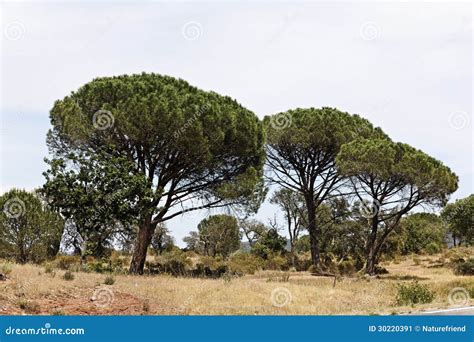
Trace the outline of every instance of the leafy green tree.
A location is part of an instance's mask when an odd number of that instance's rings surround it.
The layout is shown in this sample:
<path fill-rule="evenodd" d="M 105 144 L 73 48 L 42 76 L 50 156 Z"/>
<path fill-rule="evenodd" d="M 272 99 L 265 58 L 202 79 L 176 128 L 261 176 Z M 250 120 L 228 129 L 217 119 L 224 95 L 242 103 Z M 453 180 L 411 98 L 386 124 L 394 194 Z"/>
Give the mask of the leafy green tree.
<path fill-rule="evenodd" d="M 92 255 L 96 257 L 104 257 L 118 235 L 131 236 L 142 205 L 139 195 L 147 194 L 148 184 L 145 177 L 132 173 L 132 164 L 124 157 L 111 157 L 104 161 L 103 151 L 94 154 L 86 153 L 79 155 L 71 155 L 66 158 L 57 158 L 48 162 L 50 167 L 44 174 L 47 181 L 41 190 L 50 205 L 58 209 L 68 222 L 65 237 L 65 244 L 73 247 L 75 251 L 79 251 L 84 260 L 87 255 Z"/>
<path fill-rule="evenodd" d="M 369 233 L 366 240 L 366 273 L 373 274 L 383 245 L 387 237 L 397 226 L 403 216 L 417 206 L 442 206 L 447 202 L 448 196 L 457 189 L 458 178 L 448 167 L 444 166 L 441 162 L 406 144 L 393 142 L 388 139 L 359 139 L 341 147 L 340 153 L 337 157 L 337 165 L 341 174 L 350 178 L 352 189 L 360 203 L 360 214 L 367 219 L 369 227 Z"/>
<path fill-rule="evenodd" d="M 399 247 L 398 247 L 400 254 L 405 255 L 412 253 L 418 254 L 424 252 L 432 253 L 441 251 L 445 246 L 446 230 L 441 219 L 438 215 L 427 213 L 415 213 L 401 219 L 397 234 L 399 242 Z"/>
<path fill-rule="evenodd" d="M 310 239 L 309 235 L 301 235 L 297 240 L 295 244 L 295 249 L 297 253 L 302 253 L 309 252 L 310 250 Z"/>
<path fill-rule="evenodd" d="M 284 237 L 280 236 L 277 230 L 271 227 L 264 235 L 262 235 L 259 239 L 252 247 L 250 252 L 264 259 L 268 259 L 271 255 L 276 254 L 284 254 L 286 251 L 286 245 L 287 241 Z"/>
<path fill-rule="evenodd" d="M 327 201 L 317 209 L 317 219 L 321 227 L 321 234 L 320 241 L 321 251 L 332 258 L 336 258 L 339 261 L 351 259 L 356 261 L 358 265 L 363 264 L 364 254 L 365 228 L 366 224 L 357 217 L 354 213 L 354 207 L 351 207 L 347 198 L 334 198 Z"/>
<path fill-rule="evenodd" d="M 239 221 L 239 226 L 242 233 L 247 239 L 251 248 L 254 243 L 268 231 L 268 227 L 263 223 L 257 220 L 244 219 Z"/>
<path fill-rule="evenodd" d="M 157 224 L 151 243 L 152 248 L 154 249 L 156 253 L 161 255 L 165 251 L 171 251 L 174 246 L 174 241 L 173 237 L 169 234 L 169 230 L 164 223 Z"/>
<path fill-rule="evenodd" d="M 205 254 L 213 257 L 219 255 L 225 258 L 240 248 L 241 237 L 236 218 L 228 215 L 213 215 L 201 221 L 198 226 L 199 236 Z"/>
<path fill-rule="evenodd" d="M 156 74 L 145 74 L 98 78 L 63 99 L 55 103 L 50 115 L 53 128 L 48 134 L 48 146 L 56 155 L 68 158 L 72 154 L 102 151 L 99 155 L 104 164 L 115 158 L 125 158 L 133 164 L 132 173 L 146 178 L 149 189 L 135 195 L 140 203 L 138 233 L 130 268 L 130 273 L 142 273 L 148 248 L 157 225 L 189 211 L 248 203 L 258 189 L 262 175 L 264 156 L 262 125 L 255 115 L 232 99 L 213 92 L 206 92 L 190 85 L 186 81 Z"/>
<path fill-rule="evenodd" d="M 201 254 L 205 254 L 204 249 L 202 241 L 200 239 L 199 233 L 196 231 L 191 231 L 188 236 L 184 236 L 183 240 L 187 245 L 186 249 L 194 251 Z"/>
<path fill-rule="evenodd" d="M 59 214 L 51 210 L 47 205 L 37 194 L 21 190 L 14 189 L 0 196 L 0 208 L 2 208 L 0 215 L 0 253 L 0 258 L 12 258 L 19 263 L 33 262 L 38 263 L 55 256 L 59 250 L 59 247 L 64 226 L 64 221 Z"/>
<path fill-rule="evenodd" d="M 321 233 L 321 228 L 316 216 L 318 207 L 328 200 L 341 194 L 344 182 L 336 167 L 335 159 L 341 147 L 357 138 L 384 137 L 384 133 L 378 128 L 374 128 L 368 121 L 357 115 L 351 115 L 333 108 L 325 108 L 319 109 L 312 108 L 291 110 L 268 117 L 264 119 L 267 135 L 267 163 L 272 172 L 269 176 L 270 182 L 299 193 L 304 197 L 307 214 L 307 227 L 310 237 L 312 262 L 316 267 L 320 267 L 320 251 L 319 240 Z"/>
<path fill-rule="evenodd" d="M 474 244 L 474 195 L 471 195 L 465 198 L 456 200 L 454 203 L 447 204 L 442 213 L 442 218 L 446 221 L 451 238 L 452 237 L 454 246 L 465 244 L 467 246 Z"/>

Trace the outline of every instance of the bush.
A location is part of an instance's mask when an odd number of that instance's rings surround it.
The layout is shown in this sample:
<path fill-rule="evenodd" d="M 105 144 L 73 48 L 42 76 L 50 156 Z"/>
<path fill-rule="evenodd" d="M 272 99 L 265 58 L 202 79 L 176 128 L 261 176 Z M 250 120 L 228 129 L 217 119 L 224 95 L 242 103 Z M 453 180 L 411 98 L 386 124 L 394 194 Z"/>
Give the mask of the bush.
<path fill-rule="evenodd" d="M 209 267 L 209 268 L 214 270 L 220 267 L 221 266 L 225 265 L 225 264 L 222 259 L 223 258 L 217 257 L 206 256 L 202 256 L 200 257 L 199 258 L 199 263 L 197 264 L 200 264 L 205 267 Z"/>
<path fill-rule="evenodd" d="M 87 266 L 87 270 L 93 272 L 102 274 L 103 273 L 108 273 L 112 272 L 112 269 L 108 263 L 105 263 L 101 261 L 94 261 L 96 262 L 88 263 Z"/>
<path fill-rule="evenodd" d="M 421 284 L 417 281 L 414 281 L 408 284 L 397 284 L 397 290 L 396 301 L 397 305 L 413 305 L 421 303 L 428 303 L 432 302 L 435 296 L 433 292 L 425 285 Z"/>
<path fill-rule="evenodd" d="M 7 262 L 0 265 L 0 274 L 4 275 L 5 276 L 9 275 L 12 271 L 12 266 L 11 264 Z"/>
<path fill-rule="evenodd" d="M 275 254 L 272 253 L 268 254 L 264 264 L 264 268 L 270 270 L 281 270 L 285 271 L 289 270 L 290 265 L 287 259 L 279 254 Z"/>
<path fill-rule="evenodd" d="M 474 275 L 474 258 L 471 258 L 466 261 L 460 261 L 454 264 L 454 273 L 457 275 L 467 276 L 471 276 Z"/>
<path fill-rule="evenodd" d="M 469 292 L 469 297 L 472 298 L 474 298 L 474 286 L 467 288 L 468 294 Z"/>
<path fill-rule="evenodd" d="M 311 256 L 309 253 L 305 253 L 303 254 L 298 256 L 298 257 L 295 264 L 296 271 L 307 271 L 312 264 Z"/>
<path fill-rule="evenodd" d="M 447 250 L 443 253 L 445 258 L 449 259 L 450 263 L 454 264 L 461 261 L 464 261 L 469 258 L 472 254 L 472 253 L 471 249 L 462 247 L 455 247 L 457 248 L 452 248 Z"/>
<path fill-rule="evenodd" d="M 63 277 L 63 279 L 67 281 L 71 281 L 75 279 L 74 274 L 70 271 L 66 271 Z"/>
<path fill-rule="evenodd" d="M 281 273 L 273 274 L 267 278 L 267 282 L 289 282 L 290 276 L 291 274 L 288 272 L 283 272 Z"/>
<path fill-rule="evenodd" d="M 263 260 L 259 257 L 255 255 L 247 252 L 239 251 L 229 257 L 228 263 L 229 271 L 235 274 L 239 275 L 250 274 L 254 274 L 258 270 L 263 268 Z"/>
<path fill-rule="evenodd" d="M 337 270 L 339 275 L 349 276 L 353 276 L 356 272 L 357 270 L 355 261 L 351 259 L 347 260 L 344 260 L 337 264 Z"/>
<path fill-rule="evenodd" d="M 208 266 L 204 266 L 203 264 L 197 264 L 195 269 L 191 270 L 190 273 L 193 277 L 217 278 L 221 278 L 224 274 L 228 273 L 228 269 L 227 265 L 223 264 L 218 265 L 215 269 L 214 267 L 214 269 Z"/>
<path fill-rule="evenodd" d="M 184 253 L 180 250 L 174 250 L 159 256 L 155 257 L 156 262 L 152 263 L 147 263 L 147 268 L 150 273 L 167 273 L 174 276 L 186 276 L 188 272 L 187 271 L 192 264 L 191 259 Z"/>
<path fill-rule="evenodd" d="M 376 265 L 374 268 L 374 270 L 375 274 L 379 274 L 377 275 L 383 274 L 387 274 L 389 273 L 387 269 L 386 268 L 379 265 Z"/>
<path fill-rule="evenodd" d="M 115 282 L 115 278 L 112 276 L 107 276 L 104 281 L 104 284 L 107 285 L 113 285 Z"/>
<path fill-rule="evenodd" d="M 430 242 L 424 249 L 424 253 L 425 252 L 430 255 L 436 254 L 441 252 L 443 250 L 444 246 L 443 246 L 438 243 L 434 242 Z"/>
<path fill-rule="evenodd" d="M 164 272 L 174 276 L 185 276 L 186 274 L 186 265 L 187 265 L 184 261 L 177 259 L 168 259 L 163 265 L 163 270 Z"/>
<path fill-rule="evenodd" d="M 67 256 L 59 256 L 55 261 L 57 269 L 58 268 L 62 270 L 69 270 L 73 267 L 71 266 L 75 266 L 79 267 L 80 263 L 80 257 L 76 256 L 69 256 L 65 255 Z"/>
<path fill-rule="evenodd" d="M 44 272 L 47 274 L 52 274 L 54 270 L 52 264 L 50 263 L 46 263 L 44 266 Z"/>
<path fill-rule="evenodd" d="M 33 301 L 29 301 L 25 299 L 20 299 L 18 302 L 18 306 L 27 313 L 30 314 L 37 314 L 41 312 L 41 308 L 39 304 L 38 303 Z"/>

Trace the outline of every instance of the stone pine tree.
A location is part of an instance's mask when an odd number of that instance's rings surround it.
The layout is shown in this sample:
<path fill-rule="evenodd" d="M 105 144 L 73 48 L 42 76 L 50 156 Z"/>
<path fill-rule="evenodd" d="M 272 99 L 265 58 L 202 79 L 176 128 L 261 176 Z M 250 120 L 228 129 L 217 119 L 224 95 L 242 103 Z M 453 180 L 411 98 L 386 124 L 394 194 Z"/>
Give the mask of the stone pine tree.
<path fill-rule="evenodd" d="M 375 128 L 368 121 L 357 115 L 351 115 L 333 108 L 325 108 L 319 109 L 309 108 L 307 109 L 296 109 L 266 117 L 264 121 L 267 134 L 267 164 L 270 170 L 268 178 L 272 183 L 301 194 L 305 202 L 307 217 L 306 221 L 310 238 L 312 262 L 316 269 L 320 269 L 320 253 L 319 240 L 321 233 L 321 228 L 318 224 L 316 214 L 318 209 L 323 203 L 331 198 L 340 194 L 344 184 L 343 179 L 336 168 L 335 159 L 341 147 L 357 138 L 384 137 L 384 133 L 379 128 Z"/>
<path fill-rule="evenodd" d="M 138 231 L 130 268 L 130 273 L 142 273 L 147 253 L 155 228 L 158 224 L 190 211 L 243 203 L 254 194 L 255 188 L 262 176 L 264 157 L 264 134 L 262 126 L 255 114 L 243 107 L 231 98 L 196 88 L 183 80 L 161 75 L 143 74 L 98 78 L 55 103 L 50 113 L 52 128 L 48 134 L 48 146 L 55 157 L 67 158 L 72 154 L 101 152 L 102 163 L 106 163 L 111 158 L 125 158 L 133 164 L 132 173 L 143 177 L 148 185 L 148 191 L 135 194 L 140 205 Z"/>
<path fill-rule="evenodd" d="M 353 191 L 360 204 L 360 213 L 367 218 L 369 227 L 366 243 L 366 259 L 365 272 L 373 275 L 376 271 L 376 265 L 379 259 L 382 247 L 388 236 L 396 227 L 404 215 L 417 206 L 442 206 L 447 202 L 449 195 L 457 189 L 458 178 L 451 170 L 439 161 L 416 149 L 406 144 L 393 142 L 387 139 L 359 139 L 341 147 L 339 154 L 336 159 L 339 172 L 350 179 Z"/>

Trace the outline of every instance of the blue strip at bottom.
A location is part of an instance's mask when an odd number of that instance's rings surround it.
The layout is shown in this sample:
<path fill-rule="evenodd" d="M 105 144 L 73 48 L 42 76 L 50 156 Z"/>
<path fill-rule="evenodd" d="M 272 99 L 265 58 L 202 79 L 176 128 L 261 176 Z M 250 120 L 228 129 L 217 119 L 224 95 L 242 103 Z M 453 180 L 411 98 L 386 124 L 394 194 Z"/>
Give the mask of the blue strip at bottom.
<path fill-rule="evenodd" d="M 133 341 L 188 342 L 211 341 L 274 342 L 284 341 L 288 342 L 309 341 L 334 342 L 405 341 L 428 342 L 444 341 L 454 342 L 458 341 L 473 342 L 474 316 L 99 316 L 0 316 L 0 342 L 19 341 L 55 341 L 64 340 L 93 342 L 94 341 Z"/>

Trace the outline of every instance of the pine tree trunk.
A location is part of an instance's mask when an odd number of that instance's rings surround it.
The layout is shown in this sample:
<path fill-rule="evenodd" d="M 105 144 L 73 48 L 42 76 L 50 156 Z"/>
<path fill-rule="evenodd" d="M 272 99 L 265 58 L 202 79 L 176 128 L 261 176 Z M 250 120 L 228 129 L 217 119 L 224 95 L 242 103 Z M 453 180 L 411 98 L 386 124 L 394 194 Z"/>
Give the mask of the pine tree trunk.
<path fill-rule="evenodd" d="M 143 274 L 148 248 L 150 245 L 151 241 L 156 225 L 151 224 L 151 218 L 147 218 L 142 225 L 140 225 L 135 247 L 129 271 L 130 274 Z"/>
<path fill-rule="evenodd" d="M 320 267 L 320 260 L 319 237 L 320 233 L 317 227 L 316 220 L 316 209 L 312 198 L 307 198 L 306 203 L 308 215 L 308 228 L 310 239 L 310 245 L 312 264 L 313 265 L 318 268 Z"/>
<path fill-rule="evenodd" d="M 367 240 L 366 245 L 366 264 L 365 273 L 371 275 L 375 274 L 375 262 L 376 260 L 375 245 L 377 234 L 378 222 L 376 217 L 372 218 L 372 224 L 371 231 Z"/>

